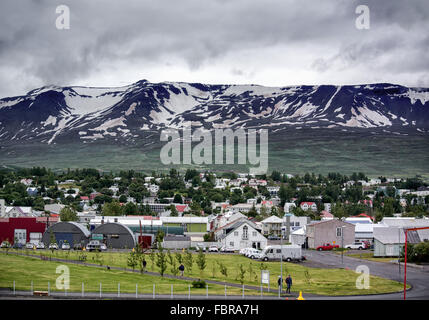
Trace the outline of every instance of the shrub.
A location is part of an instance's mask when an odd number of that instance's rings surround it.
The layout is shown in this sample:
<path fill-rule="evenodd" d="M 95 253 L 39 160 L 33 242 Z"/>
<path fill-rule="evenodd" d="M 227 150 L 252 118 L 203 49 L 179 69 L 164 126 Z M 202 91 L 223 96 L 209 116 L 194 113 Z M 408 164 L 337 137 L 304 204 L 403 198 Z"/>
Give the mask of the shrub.
<path fill-rule="evenodd" d="M 205 288 L 206 286 L 206 282 L 202 280 L 197 280 L 192 282 L 192 287 L 195 288 Z"/>

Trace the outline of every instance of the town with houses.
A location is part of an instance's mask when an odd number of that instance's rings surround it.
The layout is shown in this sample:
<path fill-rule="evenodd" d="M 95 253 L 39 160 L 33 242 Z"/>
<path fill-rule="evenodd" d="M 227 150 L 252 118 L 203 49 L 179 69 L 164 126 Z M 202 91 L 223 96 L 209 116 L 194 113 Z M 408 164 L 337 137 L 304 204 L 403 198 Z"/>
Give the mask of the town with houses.
<path fill-rule="evenodd" d="M 398 257 L 404 245 L 404 229 L 429 226 L 429 186 L 418 177 L 408 178 L 368 177 L 362 173 L 354 173 L 349 176 L 333 173 L 323 176 L 308 173 L 300 176 L 273 171 L 270 175 L 254 176 L 248 174 L 231 172 L 219 173 L 189 169 L 182 173 L 173 169 L 168 172 L 146 174 L 132 171 L 102 173 L 94 169 L 78 169 L 55 173 L 48 169 L 36 167 L 31 169 L 9 170 L 0 170 L 0 240 L 2 246 L 46 248 L 54 241 L 60 249 L 65 243 L 74 248 L 81 248 L 96 239 L 110 249 L 130 249 L 139 244 L 149 248 L 159 241 L 167 249 L 184 249 L 216 247 L 218 251 L 237 252 L 246 248 L 261 250 L 268 246 L 281 243 L 295 245 L 308 249 L 324 250 L 326 245 L 373 250 L 374 257 Z M 429 241 L 429 230 L 418 230 L 408 237 L 408 242 L 417 243 Z"/>

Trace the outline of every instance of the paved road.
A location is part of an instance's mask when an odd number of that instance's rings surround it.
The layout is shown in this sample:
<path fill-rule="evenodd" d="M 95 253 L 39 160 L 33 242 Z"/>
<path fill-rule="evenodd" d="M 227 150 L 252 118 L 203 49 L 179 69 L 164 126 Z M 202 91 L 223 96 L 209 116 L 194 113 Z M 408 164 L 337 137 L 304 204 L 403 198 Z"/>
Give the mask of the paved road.
<path fill-rule="evenodd" d="M 362 265 L 368 266 L 371 275 L 373 275 L 401 282 L 404 280 L 404 269 L 401 265 L 401 273 L 399 273 L 399 268 L 398 264 L 378 262 L 349 257 L 346 255 L 343 256 L 343 264 L 341 254 L 338 254 L 330 252 L 320 252 L 312 250 L 304 250 L 303 254 L 307 259 L 308 261 L 302 264 L 310 266 L 315 262 L 318 267 L 335 268 L 342 267 L 355 270 L 357 266 Z M 429 300 L 429 270 L 425 269 L 419 269 L 407 266 L 407 284 L 411 285 L 412 289 L 407 291 L 407 299 Z M 403 299 L 403 292 L 400 293 L 362 296 L 338 297 L 329 297 L 329 299 Z M 318 299 L 318 297 L 311 297 L 311 299 Z M 326 297 L 321 297 L 321 299 L 326 299 Z"/>

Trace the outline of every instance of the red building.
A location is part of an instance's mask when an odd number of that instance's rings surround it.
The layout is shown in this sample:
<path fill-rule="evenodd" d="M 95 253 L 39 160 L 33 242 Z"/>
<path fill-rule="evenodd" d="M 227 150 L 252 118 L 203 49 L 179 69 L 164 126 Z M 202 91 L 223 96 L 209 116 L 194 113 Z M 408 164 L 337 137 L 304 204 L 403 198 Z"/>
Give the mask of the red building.
<path fill-rule="evenodd" d="M 35 240 L 40 240 L 42 236 L 46 229 L 46 222 L 36 221 L 39 219 L 35 217 L 20 217 L 16 218 L 6 218 L 0 219 L 0 243 L 6 240 L 13 244 L 16 236 L 18 242 L 24 244 L 30 241 L 30 239 Z M 50 223 L 54 221 L 50 221 Z"/>

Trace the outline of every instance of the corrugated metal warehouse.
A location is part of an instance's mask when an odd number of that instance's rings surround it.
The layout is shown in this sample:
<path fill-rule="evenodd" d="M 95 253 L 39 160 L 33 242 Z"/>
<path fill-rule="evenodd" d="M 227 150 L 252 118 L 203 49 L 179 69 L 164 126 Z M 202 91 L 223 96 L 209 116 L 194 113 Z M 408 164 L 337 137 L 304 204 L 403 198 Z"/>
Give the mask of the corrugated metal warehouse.
<path fill-rule="evenodd" d="M 84 226 L 78 223 L 74 222 L 58 222 L 47 229 L 43 235 L 42 241 L 47 247 L 51 241 L 51 233 L 55 238 L 56 243 L 60 246 L 66 241 L 72 246 L 75 244 L 85 244 L 88 242 L 90 234 L 89 230 Z"/>
<path fill-rule="evenodd" d="M 106 244 L 107 248 L 122 249 L 128 249 L 136 247 L 136 239 L 132 230 L 123 224 L 119 223 L 111 222 L 113 223 L 108 223 L 102 224 L 98 226 L 93 230 L 92 235 L 103 235 L 103 242 Z"/>

